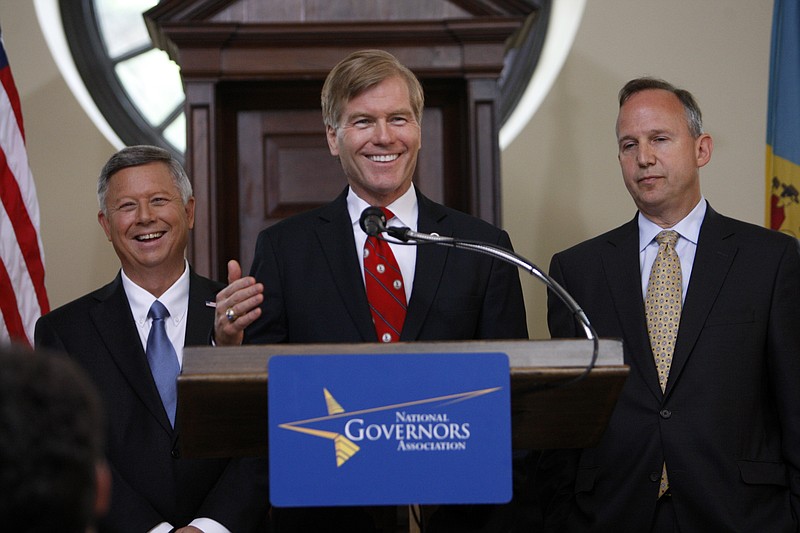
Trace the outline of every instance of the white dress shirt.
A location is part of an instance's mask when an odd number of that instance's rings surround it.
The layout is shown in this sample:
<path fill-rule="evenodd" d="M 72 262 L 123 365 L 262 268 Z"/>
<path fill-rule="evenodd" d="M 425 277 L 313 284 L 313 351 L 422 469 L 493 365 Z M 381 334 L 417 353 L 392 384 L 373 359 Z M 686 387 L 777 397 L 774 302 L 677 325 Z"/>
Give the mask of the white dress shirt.
<path fill-rule="evenodd" d="M 185 261 L 185 268 L 183 273 L 176 282 L 157 299 L 168 309 L 170 315 L 165 321 L 165 329 L 178 357 L 179 365 L 182 367 L 188 312 L 189 290 L 190 286 L 188 261 Z M 121 276 L 123 285 L 143 348 L 146 352 L 147 340 L 153 320 L 147 317 L 151 306 L 156 299 L 153 295 L 132 281 L 122 269 Z M 205 533 L 231 533 L 228 529 L 212 519 L 200 517 L 193 520 L 189 525 L 196 527 Z M 146 533 L 169 533 L 174 526 L 166 522 L 162 522 Z"/>
<path fill-rule="evenodd" d="M 396 216 L 387 222 L 387 226 L 396 227 L 406 227 L 417 232 L 418 216 L 418 203 L 413 183 L 408 191 L 386 208 Z M 416 245 L 401 244 L 396 240 L 383 234 L 390 245 L 402 274 L 407 303 L 410 303 L 416 262 Z M 353 228 L 357 256 L 361 267 L 362 279 L 364 278 L 363 249 L 368 236 L 360 227 L 361 212 L 371 205 L 361 199 L 350 187 L 347 198 L 347 206 Z"/>
<path fill-rule="evenodd" d="M 702 196 L 700 201 L 688 215 L 672 227 L 667 229 L 675 230 L 679 235 L 675 248 L 681 262 L 682 286 L 682 301 L 685 301 L 695 256 L 700 229 L 706 212 L 707 204 Z M 643 298 L 645 298 L 651 269 L 658 251 L 658 244 L 655 239 L 659 232 L 665 230 L 645 217 L 640 212 L 638 216 L 639 236 L 639 252 L 642 292 Z"/>

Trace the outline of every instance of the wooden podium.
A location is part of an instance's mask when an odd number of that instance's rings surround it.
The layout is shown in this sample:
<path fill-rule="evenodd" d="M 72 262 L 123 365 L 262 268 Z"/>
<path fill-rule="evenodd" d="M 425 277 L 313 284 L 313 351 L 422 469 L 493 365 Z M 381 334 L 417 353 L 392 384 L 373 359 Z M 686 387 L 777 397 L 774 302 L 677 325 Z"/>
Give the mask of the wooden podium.
<path fill-rule="evenodd" d="M 595 445 L 603 433 L 629 370 L 624 364 L 621 340 L 599 340 L 599 353 L 595 367 L 585 379 L 573 384 L 540 390 L 540 385 L 559 382 L 580 375 L 591 360 L 592 341 L 571 340 L 535 340 L 431 342 L 380 344 L 298 344 L 254 345 L 238 347 L 185 347 L 182 373 L 178 379 L 178 418 L 181 429 L 181 454 L 186 457 L 258 456 L 267 454 L 267 412 L 268 361 L 272 355 L 294 355 L 397 353 L 452 353 L 501 352 L 510 356 L 512 443 L 513 449 L 583 448 Z"/>

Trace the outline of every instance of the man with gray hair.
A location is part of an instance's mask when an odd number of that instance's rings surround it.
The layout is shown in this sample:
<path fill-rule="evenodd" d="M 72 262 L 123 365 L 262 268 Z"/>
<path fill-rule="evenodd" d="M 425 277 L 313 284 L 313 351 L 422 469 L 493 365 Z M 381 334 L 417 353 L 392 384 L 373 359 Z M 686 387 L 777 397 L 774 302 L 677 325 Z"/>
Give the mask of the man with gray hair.
<path fill-rule="evenodd" d="M 206 345 L 214 317 L 213 301 L 222 285 L 193 273 L 184 255 L 194 220 L 195 201 L 189 179 L 179 162 L 167 151 L 153 146 L 130 146 L 113 155 L 104 167 L 98 180 L 99 222 L 119 258 L 122 268 L 113 282 L 42 317 L 35 326 L 36 345 L 66 352 L 84 368 L 100 390 L 109 418 L 106 453 L 114 481 L 109 514 L 99 523 L 99 532 L 240 532 L 261 531 L 267 510 L 267 460 L 255 459 L 188 459 L 180 457 L 176 381 L 181 366 L 184 345 Z"/>

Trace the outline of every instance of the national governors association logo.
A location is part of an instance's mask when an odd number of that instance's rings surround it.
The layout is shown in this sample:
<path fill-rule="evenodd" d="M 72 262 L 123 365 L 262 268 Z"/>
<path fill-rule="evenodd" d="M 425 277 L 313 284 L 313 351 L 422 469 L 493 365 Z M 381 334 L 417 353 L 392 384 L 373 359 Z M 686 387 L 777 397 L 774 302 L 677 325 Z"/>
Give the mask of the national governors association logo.
<path fill-rule="evenodd" d="M 271 357 L 269 365 L 269 431 L 271 500 L 275 506 L 402 505 L 413 503 L 501 503 L 511 498 L 511 465 L 509 377 L 508 357 L 504 354 L 466 354 L 319 355 Z"/>
<path fill-rule="evenodd" d="M 487 389 L 477 390 L 391 405 L 368 408 L 347 412 L 336 400 L 326 387 L 323 391 L 328 416 L 278 424 L 279 428 L 333 441 L 336 464 L 339 468 L 360 450 L 360 443 L 387 441 L 395 443 L 397 452 L 417 451 L 436 452 L 461 451 L 466 450 L 471 434 L 469 419 L 455 420 L 445 408 L 453 403 L 465 401 L 484 395 L 501 391 L 501 386 Z M 333 420 L 344 421 L 342 432 L 314 429 L 314 425 Z M 370 423 L 369 416 L 383 412 L 392 412 L 393 422 Z M 433 412 L 414 411 L 430 406 L 441 408 Z"/>

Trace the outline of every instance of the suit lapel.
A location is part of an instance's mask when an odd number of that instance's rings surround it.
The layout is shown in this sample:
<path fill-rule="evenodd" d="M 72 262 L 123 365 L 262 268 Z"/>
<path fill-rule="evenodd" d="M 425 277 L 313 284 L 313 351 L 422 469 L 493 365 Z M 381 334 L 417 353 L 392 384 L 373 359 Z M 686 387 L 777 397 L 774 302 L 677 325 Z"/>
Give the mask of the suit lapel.
<path fill-rule="evenodd" d="M 101 339 L 115 363 L 141 401 L 167 432 L 173 432 L 153 379 L 134 321 L 119 274 L 116 279 L 98 294 L 98 303 L 90 312 L 91 318 Z"/>
<path fill-rule="evenodd" d="M 348 188 L 339 197 L 321 210 L 317 222 L 316 233 L 322 250 L 342 301 L 364 342 L 377 342 L 377 337 L 370 313 L 363 280 L 361 276 L 360 257 L 356 254 L 352 226 L 347 207 L 346 200 Z"/>
<path fill-rule="evenodd" d="M 210 330 L 213 326 L 215 309 L 205 303 L 214 301 L 219 288 L 215 287 L 206 280 L 190 270 L 190 284 L 188 312 L 184 345 L 188 346 L 209 345 Z"/>
<path fill-rule="evenodd" d="M 609 235 L 608 244 L 602 255 L 603 264 L 613 303 L 624 338 L 629 342 L 630 357 L 635 363 L 631 365 L 640 373 L 643 380 L 656 398 L 660 400 L 662 396 L 648 335 L 641 288 L 641 275 L 639 263 L 639 243 L 637 218 L 634 219 Z"/>
<path fill-rule="evenodd" d="M 446 246 L 432 245 L 417 246 L 416 264 L 411 297 L 405 322 L 401 336 L 401 341 L 410 341 L 417 340 L 434 300 L 443 274 L 449 250 Z M 447 218 L 445 211 L 417 191 L 418 205 L 418 231 L 426 233 L 435 233 L 445 236 L 453 236 L 453 229 Z"/>
<path fill-rule="evenodd" d="M 682 311 L 678 335 L 666 391 L 666 396 L 673 389 L 695 345 L 713 304 L 723 284 L 724 280 L 736 254 L 737 247 L 730 237 L 732 233 L 726 226 L 722 217 L 709 206 L 700 232 L 689 284 Z"/>

